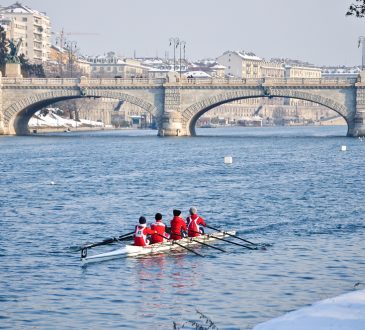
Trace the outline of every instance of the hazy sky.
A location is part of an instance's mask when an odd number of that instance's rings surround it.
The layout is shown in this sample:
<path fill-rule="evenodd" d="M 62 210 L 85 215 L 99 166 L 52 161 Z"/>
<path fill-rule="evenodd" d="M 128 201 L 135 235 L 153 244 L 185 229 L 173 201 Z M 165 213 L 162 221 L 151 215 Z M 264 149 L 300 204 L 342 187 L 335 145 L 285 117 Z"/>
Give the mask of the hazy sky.
<path fill-rule="evenodd" d="M 114 51 L 121 55 L 132 56 L 136 52 L 137 56 L 164 56 L 166 51 L 172 52 L 169 42 L 169 37 L 179 37 L 186 42 L 186 54 L 189 59 L 215 58 L 227 50 L 242 50 L 251 51 L 262 57 L 269 59 L 273 57 L 286 57 L 308 61 L 317 65 L 328 64 L 356 65 L 361 63 L 361 51 L 357 46 L 358 37 L 365 34 L 365 19 L 344 16 L 352 0 L 180 0 L 23 0 L 22 3 L 40 11 L 45 11 L 51 19 L 53 32 L 59 32 L 63 27 L 66 32 L 91 33 L 98 33 L 98 35 L 70 35 L 67 39 L 77 41 L 82 53 L 92 55 L 103 54 L 109 51 Z M 11 4 L 16 1 L 1 0 L 2 6 Z"/>

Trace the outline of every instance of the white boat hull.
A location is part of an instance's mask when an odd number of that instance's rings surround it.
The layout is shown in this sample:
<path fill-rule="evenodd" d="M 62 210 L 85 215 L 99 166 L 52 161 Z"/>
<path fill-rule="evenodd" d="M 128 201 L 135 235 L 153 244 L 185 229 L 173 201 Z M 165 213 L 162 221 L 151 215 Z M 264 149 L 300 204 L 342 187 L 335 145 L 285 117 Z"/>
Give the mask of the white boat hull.
<path fill-rule="evenodd" d="M 177 245 L 174 241 L 168 241 L 161 243 L 152 244 L 144 247 L 141 246 L 127 245 L 119 249 L 104 253 L 95 255 L 88 256 L 81 258 L 82 263 L 86 263 L 102 261 L 118 258 L 130 256 L 135 256 L 153 254 L 161 253 L 173 250 L 184 250 L 184 248 L 178 245 L 179 244 L 190 248 L 191 246 L 203 246 L 197 242 L 207 243 L 215 241 L 221 238 L 229 237 L 228 234 L 233 235 L 237 232 L 233 231 L 229 231 L 227 232 L 219 232 L 211 233 L 207 235 L 200 236 L 192 238 L 186 238 L 176 241 L 178 243 Z"/>

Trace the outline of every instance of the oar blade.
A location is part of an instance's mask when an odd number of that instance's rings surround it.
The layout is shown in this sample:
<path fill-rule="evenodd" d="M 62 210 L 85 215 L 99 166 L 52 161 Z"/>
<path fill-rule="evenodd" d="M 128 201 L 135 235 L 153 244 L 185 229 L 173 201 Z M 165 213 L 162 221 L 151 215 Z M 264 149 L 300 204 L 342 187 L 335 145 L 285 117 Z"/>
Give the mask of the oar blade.
<path fill-rule="evenodd" d="M 222 232 L 227 235 L 238 239 L 243 241 L 252 245 L 259 245 L 256 243 L 254 243 L 245 239 L 242 238 L 236 235 L 231 234 L 227 232 L 221 230 L 217 228 L 211 227 L 213 226 L 206 225 L 206 227 L 219 232 Z"/>

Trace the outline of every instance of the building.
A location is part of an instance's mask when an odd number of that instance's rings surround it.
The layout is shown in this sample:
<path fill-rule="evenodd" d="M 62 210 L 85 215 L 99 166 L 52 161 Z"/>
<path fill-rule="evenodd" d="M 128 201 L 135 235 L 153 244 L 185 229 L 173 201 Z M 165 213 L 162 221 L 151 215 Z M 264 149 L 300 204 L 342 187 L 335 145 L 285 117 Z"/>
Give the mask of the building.
<path fill-rule="evenodd" d="M 20 39 L 22 39 L 22 44 L 20 48 L 20 53 L 25 55 L 29 62 L 35 64 L 41 64 L 49 60 L 50 56 L 51 36 L 51 25 L 49 17 L 45 13 L 34 10 L 17 2 L 15 4 L 5 7 L 0 8 L 1 24 L 5 28 L 8 38 L 12 39 L 16 42 Z"/>
<path fill-rule="evenodd" d="M 257 56 L 253 53 L 249 53 L 244 51 L 226 51 L 225 53 L 217 58 L 217 62 L 221 65 L 225 67 L 225 75 L 243 79 L 252 78 L 264 78 L 268 77 L 275 78 L 283 78 L 284 76 L 285 70 L 282 64 L 273 62 L 267 61 Z"/>
<path fill-rule="evenodd" d="M 5 15 L 0 15 L 0 24 L 4 29 L 6 34 L 6 38 L 9 39 L 11 39 L 13 34 L 14 29 L 14 25 L 15 23 L 13 19 L 3 16 Z M 1 11 L 1 7 L 0 9 Z"/>
<path fill-rule="evenodd" d="M 126 79 L 137 78 L 147 78 L 149 68 L 141 65 L 140 61 L 133 59 L 122 58 L 118 56 L 113 52 L 110 52 L 105 55 L 101 56 L 87 56 L 86 59 L 91 65 L 91 76 L 95 78 L 122 78 Z"/>
<path fill-rule="evenodd" d="M 321 68 L 311 67 L 295 66 L 287 65 L 285 67 L 285 77 L 288 78 L 316 79 L 320 79 L 321 77 L 322 70 Z"/>
<path fill-rule="evenodd" d="M 196 71 L 199 72 L 205 72 L 209 77 L 216 78 L 223 78 L 225 77 L 225 73 L 226 67 L 217 63 L 218 62 L 214 59 L 203 59 L 189 64 L 187 70 L 190 74 L 186 74 L 191 76 L 191 73 Z"/>
<path fill-rule="evenodd" d="M 72 52 L 68 51 L 67 49 L 52 45 L 50 49 L 50 60 L 43 64 L 44 70 L 47 77 L 61 77 L 59 78 L 82 77 L 80 76 L 90 77 L 91 73 L 91 66 L 89 62 L 85 59 Z"/>
<path fill-rule="evenodd" d="M 322 70 L 322 77 L 329 79 L 354 79 L 358 78 L 361 71 L 361 68 L 356 66 L 356 67 L 335 66 L 326 66 L 321 68 Z"/>

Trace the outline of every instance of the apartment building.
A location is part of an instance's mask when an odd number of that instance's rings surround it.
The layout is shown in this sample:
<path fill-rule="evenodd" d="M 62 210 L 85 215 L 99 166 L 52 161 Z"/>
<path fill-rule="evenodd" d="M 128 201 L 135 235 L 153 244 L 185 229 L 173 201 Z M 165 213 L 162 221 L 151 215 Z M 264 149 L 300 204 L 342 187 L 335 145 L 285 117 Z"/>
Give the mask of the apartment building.
<path fill-rule="evenodd" d="M 85 59 L 90 63 L 91 67 L 91 76 L 97 78 L 124 78 L 128 79 L 133 78 L 144 78 L 148 77 L 148 72 L 149 68 L 142 66 L 140 62 L 136 60 L 132 59 L 122 58 L 118 56 L 113 52 L 109 52 L 108 54 L 101 56 L 89 56 Z"/>
<path fill-rule="evenodd" d="M 253 53 L 242 51 L 227 51 L 217 58 L 217 62 L 221 65 L 225 67 L 225 76 L 231 76 L 243 79 L 250 78 L 264 78 L 268 77 L 275 78 L 283 78 L 285 73 L 285 68 L 279 63 L 273 63 L 265 60 L 257 56 Z"/>
<path fill-rule="evenodd" d="M 321 78 L 322 74 L 322 69 L 320 68 L 312 67 L 296 66 L 286 65 L 285 68 L 285 77 L 288 78 L 302 78 L 309 79 L 307 78 L 317 79 Z"/>
<path fill-rule="evenodd" d="M 20 53 L 24 54 L 27 59 L 32 63 L 37 64 L 41 64 L 49 60 L 50 55 L 51 37 L 51 25 L 49 17 L 45 13 L 34 10 L 17 2 L 15 4 L 5 7 L 0 7 L 0 24 L 5 28 L 8 38 L 13 39 L 16 43 L 21 37 L 22 41 L 22 44 L 20 48 Z"/>

